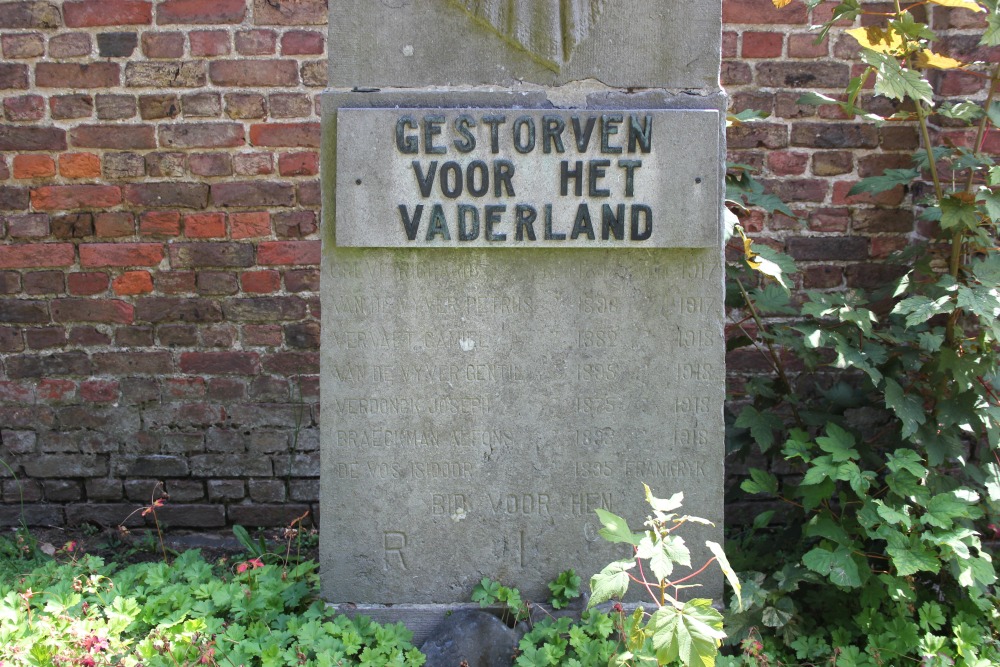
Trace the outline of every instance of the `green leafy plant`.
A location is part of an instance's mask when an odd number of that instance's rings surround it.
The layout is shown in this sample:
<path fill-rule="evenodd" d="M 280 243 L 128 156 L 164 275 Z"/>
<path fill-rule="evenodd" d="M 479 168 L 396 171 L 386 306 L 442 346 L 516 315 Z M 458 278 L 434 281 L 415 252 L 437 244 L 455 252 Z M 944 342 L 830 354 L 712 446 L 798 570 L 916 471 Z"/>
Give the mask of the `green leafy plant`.
<path fill-rule="evenodd" d="M 622 606 L 617 604 L 622 649 L 613 658 L 612 665 L 656 665 L 679 664 L 709 667 L 714 665 L 719 646 L 724 636 L 722 614 L 712 607 L 712 600 L 702 598 L 681 601 L 676 595 L 714 562 L 723 570 L 739 600 L 741 587 L 720 545 L 709 540 L 705 544 L 714 556 L 696 571 L 680 576 L 674 574 L 676 565 L 691 568 L 690 550 L 676 531 L 687 523 L 710 523 L 704 519 L 675 513 L 681 506 L 684 494 L 678 493 L 667 499 L 656 498 L 645 484 L 645 496 L 654 514 L 646 519 L 643 532 L 633 532 L 625 519 L 602 509 L 595 509 L 603 526 L 599 533 L 607 542 L 628 544 L 633 550 L 633 558 L 612 562 L 591 579 L 589 607 L 614 599 L 623 600 L 631 583 L 636 583 L 647 592 L 656 608 L 651 615 L 640 606 L 627 615 Z M 653 578 L 647 579 L 646 568 Z"/>
<path fill-rule="evenodd" d="M 562 609 L 570 605 L 574 599 L 581 597 L 581 579 L 572 568 L 560 573 L 555 581 L 549 583 L 548 587 L 551 593 L 550 604 L 555 609 Z"/>
<path fill-rule="evenodd" d="M 473 589 L 471 596 L 472 601 L 479 603 L 481 608 L 500 604 L 504 610 L 503 619 L 509 623 L 516 623 L 530 618 L 530 603 L 523 600 L 519 589 L 505 586 L 485 576 Z"/>
<path fill-rule="evenodd" d="M 580 667 L 606 667 L 612 659 L 620 645 L 616 637 L 614 618 L 595 609 L 584 613 L 579 623 L 566 616 L 558 618 L 542 618 L 519 642 L 519 654 L 515 662 L 518 667 L 547 667 L 551 666 Z"/>
<path fill-rule="evenodd" d="M 958 62 L 934 51 L 935 33 L 910 10 L 926 3 L 870 11 L 853 0 L 837 3 L 821 37 L 841 21 L 866 15 L 867 27 L 850 30 L 866 67 L 839 97 L 808 93 L 799 103 L 836 105 L 842 113 L 876 122 L 910 122 L 918 128 L 924 143 L 909 169 L 893 169 L 855 184 L 851 196 L 910 187 L 919 216 L 941 229 L 935 243 L 911 247 L 900 259 L 897 280 L 874 292 L 806 292 L 793 300 L 789 290 L 794 263 L 770 249 L 758 249 L 742 230 L 744 257 L 731 271 L 731 303 L 746 314 L 729 346 L 756 345 L 773 367 L 773 375 L 748 379 L 730 439 L 734 449 L 759 450 L 774 463 L 768 468 L 751 469 L 742 491 L 785 504 L 785 511 L 762 515 L 750 530 L 734 539 L 730 552 L 742 555 L 745 610 L 732 614 L 731 640 L 743 653 L 723 659 L 722 664 L 948 665 L 983 666 L 1000 662 L 1000 625 L 995 594 L 996 568 L 980 537 L 1000 503 L 1000 374 L 998 368 L 1000 170 L 982 150 L 985 135 L 1000 122 L 1000 66 Z M 936 104 L 926 71 L 956 68 L 977 73 L 990 81 L 985 101 Z M 988 16 L 980 45 L 1000 46 L 1000 15 L 995 0 L 931 0 L 931 4 L 971 10 Z M 970 124 L 967 145 L 933 143 L 935 119 Z M 899 110 L 885 119 L 865 109 L 861 94 L 870 80 L 876 93 L 895 101 Z"/>

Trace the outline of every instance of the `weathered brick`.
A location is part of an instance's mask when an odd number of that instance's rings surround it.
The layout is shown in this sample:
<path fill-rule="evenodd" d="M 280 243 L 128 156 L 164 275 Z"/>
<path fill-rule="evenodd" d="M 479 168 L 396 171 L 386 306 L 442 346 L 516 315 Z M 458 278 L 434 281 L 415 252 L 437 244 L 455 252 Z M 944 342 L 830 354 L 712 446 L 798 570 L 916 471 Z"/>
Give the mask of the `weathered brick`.
<path fill-rule="evenodd" d="M 237 24 L 242 22 L 246 12 L 246 5 L 245 0 L 215 0 L 209 3 L 198 0 L 166 0 L 159 5 L 157 13 L 157 24 L 161 25 L 180 24 Z"/>
<path fill-rule="evenodd" d="M 92 243 L 80 245 L 80 267 L 117 267 L 140 266 L 157 266 L 164 257 L 162 244 L 157 243 Z"/>
<path fill-rule="evenodd" d="M 238 283 L 236 275 L 228 272 L 214 271 L 203 271 L 198 273 L 197 278 L 197 289 L 199 294 L 210 295 L 230 295 L 235 294 L 238 290 Z M 207 340 L 202 342 L 207 344 Z"/>
<path fill-rule="evenodd" d="M 154 126 L 146 125 L 118 125 L 83 125 L 73 128 L 70 132 L 70 139 L 75 147 L 86 148 L 101 148 L 119 150 L 156 148 Z"/>
<path fill-rule="evenodd" d="M 305 210 L 294 210 L 277 212 L 272 216 L 272 220 L 276 235 L 283 238 L 301 238 L 311 235 L 318 230 L 317 212 Z"/>
<path fill-rule="evenodd" d="M 16 294 L 21 291 L 21 286 L 20 275 L 17 271 L 0 271 L 0 294 Z"/>
<path fill-rule="evenodd" d="M 123 301 L 106 299 L 65 298 L 52 300 L 51 307 L 53 322 L 72 322 L 77 321 L 127 324 L 133 321 L 134 307 L 130 304 Z"/>
<path fill-rule="evenodd" d="M 192 456 L 190 462 L 192 476 L 199 477 L 242 477 L 246 476 L 269 477 L 272 473 L 271 461 L 266 457 L 249 457 L 239 454 L 204 454 Z M 212 483 L 210 480 L 209 485 L 210 496 L 212 492 Z M 241 487 L 244 482 L 240 481 Z"/>
<path fill-rule="evenodd" d="M 290 348 L 310 349 L 308 348 L 317 349 L 320 347 L 320 326 L 318 322 L 301 322 L 284 326 L 284 332 L 286 343 Z"/>
<path fill-rule="evenodd" d="M 246 494 L 245 489 L 245 483 L 241 480 L 233 480 L 223 479 L 221 480 L 209 480 L 207 483 L 207 488 L 209 499 L 215 501 L 240 500 L 244 498 Z"/>
<path fill-rule="evenodd" d="M 208 201 L 209 185 L 200 183 L 165 182 L 167 183 L 153 183 L 133 184 L 125 186 L 125 200 L 132 204 L 147 207 L 170 207 L 200 209 L 204 208 Z"/>
<path fill-rule="evenodd" d="M 94 234 L 93 218 L 93 214 L 88 212 L 74 213 L 54 217 L 51 222 L 51 233 L 56 238 L 62 239 L 83 238 Z"/>
<path fill-rule="evenodd" d="M 186 117 L 217 117 L 221 115 L 222 109 L 221 96 L 217 93 L 208 92 L 210 93 L 194 93 L 182 96 L 182 103 L 183 115 Z"/>
<path fill-rule="evenodd" d="M 67 280 L 68 290 L 70 294 L 81 296 L 92 296 L 106 291 L 109 284 L 109 279 L 106 273 L 90 272 L 80 272 L 67 274 Z"/>
<path fill-rule="evenodd" d="M 204 63 L 200 61 L 157 61 L 155 62 L 131 62 L 127 64 L 124 76 L 124 84 L 129 87 L 172 88 L 187 88 L 200 87 L 206 85 L 206 75 Z"/>
<path fill-rule="evenodd" d="M 149 58 L 163 59 L 170 58 L 174 59 L 183 57 L 184 47 L 184 34 L 180 32 L 144 32 L 141 41 L 143 54 Z"/>
<path fill-rule="evenodd" d="M 270 219 L 269 213 L 265 212 L 236 212 L 229 215 L 230 231 L 232 238 L 239 239 L 269 236 L 271 232 Z"/>
<path fill-rule="evenodd" d="M 860 261 L 868 258 L 868 240 L 863 237 L 794 237 L 787 240 L 787 252 L 795 259 L 799 261 L 846 260 Z"/>
<path fill-rule="evenodd" d="M 258 250 L 258 263 L 262 265 L 318 265 L 320 260 L 320 241 L 287 241 L 265 242 L 261 243 Z"/>
<path fill-rule="evenodd" d="M 88 56 L 91 52 L 91 39 L 89 34 L 84 32 L 61 33 L 51 37 L 48 43 L 48 52 L 50 57 L 57 60 L 69 58 Z"/>
<path fill-rule="evenodd" d="M 172 372 L 172 358 L 169 352 L 160 350 L 153 350 L 149 351 L 119 351 L 111 353 L 95 353 L 92 358 L 94 368 L 97 373 L 116 376 L 131 375 L 162 375 Z M 127 387 L 123 385 L 123 395 L 127 395 Z"/>
<path fill-rule="evenodd" d="M 791 5 L 780 8 L 775 7 L 770 0 L 728 0 L 723 3 L 723 23 L 728 24 L 748 24 L 752 25 L 775 24 L 805 24 L 808 16 L 808 8 L 803 5 Z"/>
<path fill-rule="evenodd" d="M 227 55 L 231 52 L 230 36 L 228 32 L 220 30 L 214 30 L 212 31 L 193 31 L 189 33 L 189 39 L 191 47 L 191 56 L 211 57 Z"/>
<path fill-rule="evenodd" d="M 300 68 L 300 72 L 302 83 L 306 86 L 318 88 L 326 87 L 328 83 L 327 68 L 327 61 L 325 60 L 314 60 L 303 63 Z"/>
<path fill-rule="evenodd" d="M 327 0 L 284 0 L 279 3 L 273 3 L 266 0 L 254 0 L 254 22 L 258 25 L 323 25 L 327 23 Z"/>
<path fill-rule="evenodd" d="M 280 325 L 274 324 L 259 325 L 249 324 L 242 327 L 242 339 L 245 346 L 254 346 L 277 347 L 283 343 L 282 332 Z"/>
<path fill-rule="evenodd" d="M 184 235 L 190 238 L 217 238 L 224 237 L 226 228 L 225 221 L 226 216 L 222 213 L 199 213 L 184 216 Z"/>
<path fill-rule="evenodd" d="M 43 526 L 63 525 L 66 520 L 64 509 L 48 504 L 21 504 L 20 501 L 24 494 L 11 492 L 9 500 L 5 491 L 5 499 L 12 503 L 11 505 L 0 506 L 0 527 L 13 528 L 25 525 L 30 527 Z M 48 4 L 46 3 L 16 3 L 20 4 Z M 28 498 L 24 496 L 26 502 L 34 502 Z"/>
<path fill-rule="evenodd" d="M 306 303 L 302 298 L 290 296 L 282 297 L 249 297 L 224 300 L 222 308 L 227 320 L 249 322 L 266 322 L 296 320 L 302 319 L 307 313 Z"/>
<path fill-rule="evenodd" d="M 160 145 L 167 148 L 176 147 L 182 148 L 203 147 L 235 147 L 244 145 L 245 141 L 243 124 L 237 123 L 217 122 L 209 123 L 188 123 L 161 126 L 159 132 Z"/>
<path fill-rule="evenodd" d="M 841 149 L 846 148 L 873 148 L 878 146 L 878 130 L 874 125 L 854 123 L 822 123 L 808 122 L 795 124 L 792 129 L 791 142 L 793 146 L 798 146 Z"/>
<path fill-rule="evenodd" d="M 172 271 L 162 272 L 158 274 L 155 281 L 158 291 L 164 294 L 169 294 L 174 295 L 194 292 L 195 288 L 195 273 L 192 271 L 186 271 L 170 270 Z"/>
<path fill-rule="evenodd" d="M 260 503 L 283 503 L 286 499 L 286 489 L 284 481 L 273 479 L 252 479 L 248 481 L 248 487 L 249 495 L 252 501 Z"/>
<path fill-rule="evenodd" d="M 49 319 L 47 302 L 38 300 L 18 299 L 0 299 L 0 323 L 47 323 Z"/>
<path fill-rule="evenodd" d="M 7 368 L 8 376 L 13 379 L 32 378 L 50 378 L 54 376 L 81 375 L 91 375 L 91 364 L 88 355 L 81 351 L 71 351 L 45 355 L 12 356 L 7 358 Z"/>
<path fill-rule="evenodd" d="M 187 352 L 180 355 L 180 368 L 182 372 L 215 375 L 253 375 L 260 371 L 259 355 L 254 352 Z"/>
<path fill-rule="evenodd" d="M 235 45 L 237 53 L 244 55 L 267 55 L 274 54 L 276 50 L 277 40 L 277 34 L 274 30 L 259 29 L 238 31 L 235 36 Z"/>
<path fill-rule="evenodd" d="M 165 490 L 172 501 L 183 503 L 190 503 L 194 501 L 205 500 L 206 495 L 203 481 L 199 480 L 191 480 L 181 479 L 179 480 L 167 480 L 165 486 Z"/>
<path fill-rule="evenodd" d="M 0 29 L 51 29 L 60 27 L 61 23 L 60 13 L 57 5 L 51 2 L 29 1 L 4 2 L 3 10 L 0 14 Z"/>
<path fill-rule="evenodd" d="M 274 93 L 268 96 L 268 104 L 272 118 L 298 118 L 311 116 L 315 109 L 315 105 L 311 96 L 307 94 L 297 93 Z"/>
<path fill-rule="evenodd" d="M 271 153 L 259 153 L 242 153 L 233 156 L 233 167 L 236 174 L 247 176 L 265 175 L 273 173 L 273 157 Z"/>
<path fill-rule="evenodd" d="M 92 27 L 118 25 L 139 25 L 152 24 L 152 3 L 144 0 L 78 0 L 63 2 L 64 17 L 67 27 Z"/>
<path fill-rule="evenodd" d="M 144 525 L 146 520 L 139 510 L 143 509 L 142 504 L 132 503 L 112 503 L 88 504 L 69 504 L 65 506 L 66 521 L 70 525 L 91 525 L 108 528 L 112 528 L 122 525 L 133 528 Z"/>
<path fill-rule="evenodd" d="M 293 293 L 304 292 L 318 292 L 319 288 L 319 271 L 314 269 L 287 270 L 284 275 L 286 290 Z"/>
<path fill-rule="evenodd" d="M 233 93 L 225 95 L 225 100 L 226 114 L 233 119 L 251 119 L 262 118 L 267 115 L 266 99 L 263 95 L 255 93 Z"/>
<path fill-rule="evenodd" d="M 159 345 L 163 346 L 172 347 L 195 347 L 198 343 L 197 328 L 192 325 L 164 325 L 157 328 Z"/>
<path fill-rule="evenodd" d="M 178 236 L 180 233 L 180 223 L 181 217 L 179 212 L 175 211 L 146 211 L 140 216 L 139 233 L 144 236 L 150 236 L 165 237 Z"/>
<path fill-rule="evenodd" d="M 67 243 L 33 243 L 26 244 L 0 245 L 0 269 L 9 269 L 68 266 L 72 265 L 75 259 L 74 245 Z"/>
<path fill-rule="evenodd" d="M 860 209 L 855 211 L 853 227 L 854 231 L 862 231 L 868 233 L 883 233 L 887 232 L 900 233 L 907 233 L 913 231 L 914 223 L 914 212 L 909 209 L 889 208 L 891 209 Z"/>
<path fill-rule="evenodd" d="M 299 82 L 299 74 L 297 62 L 293 60 L 216 60 L 209 63 L 209 77 L 215 86 L 245 87 L 296 86 Z"/>
<path fill-rule="evenodd" d="M 101 58 L 130 57 L 138 45 L 138 34 L 134 32 L 110 32 L 97 34 L 98 53 Z"/>
<path fill-rule="evenodd" d="M 253 247 L 249 244 L 215 242 L 211 243 L 172 243 L 169 250 L 171 265 L 176 268 L 221 267 L 227 266 L 240 267 L 247 267 L 254 264 Z"/>
<path fill-rule="evenodd" d="M 844 272 L 843 268 L 839 266 L 824 265 L 806 267 L 803 272 L 803 287 L 810 289 L 827 289 L 839 287 L 843 284 L 844 278 Z"/>
<path fill-rule="evenodd" d="M 869 289 L 882 288 L 896 280 L 907 271 L 907 267 L 896 264 L 869 264 L 854 264 L 847 267 L 846 272 L 846 283 L 849 288 L 860 288 Z"/>
<path fill-rule="evenodd" d="M 319 357 L 317 353 L 311 352 L 277 352 L 263 356 L 263 367 L 266 372 L 287 376 L 319 373 Z"/>
<path fill-rule="evenodd" d="M 44 37 L 39 33 L 13 33 L 9 34 L 0 35 L 0 44 L 4 57 L 8 59 L 35 58 L 44 55 Z"/>
<path fill-rule="evenodd" d="M 166 297 L 147 297 L 136 301 L 135 320 L 154 323 L 173 322 L 205 323 L 218 322 L 223 319 L 222 307 L 214 300 L 198 298 Z"/>
<path fill-rule="evenodd" d="M 250 504 L 246 505 L 232 505 L 228 507 L 228 522 L 235 524 L 257 527 L 277 527 L 286 526 L 298 517 L 310 509 L 307 505 L 286 503 L 278 505 Z"/>
<path fill-rule="evenodd" d="M 314 180 L 297 183 L 296 188 L 298 201 L 301 206 L 311 206 L 320 207 L 322 198 L 320 184 L 318 180 Z"/>
<path fill-rule="evenodd" d="M 148 326 L 130 326 L 126 327 L 118 327 L 115 331 L 115 344 L 119 347 L 125 348 L 130 347 L 149 347 L 155 344 L 153 332 L 153 328 Z"/>
<path fill-rule="evenodd" d="M 853 170 L 853 154 L 849 151 L 821 151 L 813 154 L 811 170 L 813 174 L 820 176 L 831 176 L 849 173 Z"/>
<path fill-rule="evenodd" d="M 135 221 L 133 215 L 128 212 L 100 212 L 95 215 L 94 220 L 95 232 L 96 236 L 110 238 L 134 235 L 135 229 Z"/>
<path fill-rule="evenodd" d="M 283 402 L 289 399 L 290 384 L 287 379 L 268 375 L 254 377 L 249 388 L 249 397 L 254 400 L 269 402 Z M 278 434 L 271 434 L 256 432 L 251 434 L 251 451 L 266 445 L 266 439 L 264 445 L 259 442 L 255 445 L 255 438 L 259 439 L 264 436 Z M 280 446 L 280 450 L 287 449 L 287 435 L 284 443 Z M 278 451 L 277 448 L 269 451 Z"/>
<path fill-rule="evenodd" d="M 84 347 L 103 347 L 111 344 L 112 338 L 108 333 L 90 325 L 76 325 L 70 331 L 69 342 L 71 346 Z"/>
<path fill-rule="evenodd" d="M 850 78 L 850 68 L 847 64 L 835 62 L 764 62 L 757 65 L 757 81 L 760 85 L 787 88 L 831 88 L 840 89 L 846 86 Z"/>
<path fill-rule="evenodd" d="M 211 198 L 213 205 L 220 207 L 248 207 L 293 206 L 295 202 L 295 194 L 294 185 L 289 183 L 266 181 L 247 181 L 241 182 L 213 183 L 211 187 Z"/>
<path fill-rule="evenodd" d="M 49 107 L 52 118 L 57 120 L 66 119 L 86 118 L 92 115 L 94 108 L 94 101 L 91 96 L 82 94 L 73 94 L 69 95 L 60 95 L 54 96 L 49 99 Z"/>
<path fill-rule="evenodd" d="M 35 86 L 43 88 L 109 88 L 119 85 L 120 69 L 118 63 L 48 63 L 44 62 L 36 64 L 35 71 Z"/>
<path fill-rule="evenodd" d="M 45 101 L 43 97 L 36 95 L 23 95 L 21 96 L 9 97 L 3 100 L 4 117 L 10 121 L 25 121 L 40 120 L 44 117 L 45 111 Z"/>
<path fill-rule="evenodd" d="M 180 177 L 185 174 L 186 160 L 186 154 L 178 152 L 154 152 L 145 155 L 145 167 L 149 176 L 156 177 Z"/>
<path fill-rule="evenodd" d="M 26 127 L 14 125 L 0 125 L 0 151 L 61 151 L 67 148 L 65 130 L 51 127 Z"/>
<path fill-rule="evenodd" d="M 92 184 L 94 185 L 67 185 L 45 186 L 32 189 L 30 194 L 33 207 L 39 210 L 61 210 L 85 208 L 107 208 L 115 206 L 121 202 L 121 189 L 116 186 Z"/>
<path fill-rule="evenodd" d="M 192 504 L 176 505 L 168 504 L 158 510 L 158 515 L 161 521 L 172 527 L 179 528 L 219 528 L 226 525 L 226 509 L 220 505 L 206 505 Z"/>
<path fill-rule="evenodd" d="M 108 403 L 118 401 L 120 386 L 118 382 L 113 380 L 89 380 L 80 383 L 79 388 L 79 394 L 82 400 L 99 403 Z"/>
<path fill-rule="evenodd" d="M 18 89 L 23 90 L 28 88 L 28 66 L 23 64 L 7 63 L 0 63 L 0 90 L 9 89 Z"/>
<path fill-rule="evenodd" d="M 151 120 L 167 118 L 174 118 L 180 114 L 180 101 L 178 96 L 174 94 L 158 94 L 156 95 L 141 95 L 138 99 L 139 114 L 142 119 L 147 120 Z M 162 133 L 161 135 L 161 146 L 162 144 Z"/>
<path fill-rule="evenodd" d="M 23 279 L 23 288 L 25 293 L 29 295 L 56 294 L 63 293 L 65 288 L 64 281 L 64 275 L 62 271 L 32 271 L 24 274 Z"/>
<path fill-rule="evenodd" d="M 97 94 L 95 100 L 95 107 L 97 117 L 102 120 L 118 120 L 132 118 L 137 114 L 137 109 L 136 98 L 132 95 L 108 94 Z"/>
<path fill-rule="evenodd" d="M 159 455 L 139 456 L 130 463 L 126 475 L 131 476 L 152 478 L 175 477 L 186 477 L 190 471 L 186 460 L 180 456 Z"/>
<path fill-rule="evenodd" d="M 24 342 L 21 329 L 18 327 L 0 327 L 0 352 L 7 353 L 20 352 L 24 350 Z"/>
<path fill-rule="evenodd" d="M 226 153 L 217 152 L 213 153 L 200 153 L 188 155 L 188 161 L 189 168 L 192 174 L 200 176 L 227 176 L 232 174 L 232 163 L 230 155 Z"/>
<path fill-rule="evenodd" d="M 281 279 L 279 272 L 272 270 L 264 270 L 262 271 L 251 271 L 243 273 L 240 277 L 240 286 L 243 291 L 249 293 L 265 294 L 275 292 L 280 289 Z"/>
<path fill-rule="evenodd" d="M 7 186 L 0 185 L 0 210 L 22 210 L 27 209 L 30 201 L 29 192 L 28 188 Z"/>

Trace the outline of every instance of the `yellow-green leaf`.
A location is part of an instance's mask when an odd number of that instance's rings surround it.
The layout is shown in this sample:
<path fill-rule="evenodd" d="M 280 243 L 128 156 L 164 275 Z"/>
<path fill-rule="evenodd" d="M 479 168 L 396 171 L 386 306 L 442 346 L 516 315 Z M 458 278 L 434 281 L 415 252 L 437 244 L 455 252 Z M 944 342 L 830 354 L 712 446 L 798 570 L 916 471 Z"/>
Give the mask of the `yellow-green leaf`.
<path fill-rule="evenodd" d="M 885 30 L 876 26 L 857 28 L 845 31 L 857 40 L 862 47 L 881 53 L 895 55 L 899 53 L 903 45 L 902 39 L 898 34 L 891 30 Z"/>
<path fill-rule="evenodd" d="M 967 9 L 974 12 L 984 12 L 987 10 L 972 0 L 930 0 L 931 3 L 942 6 Z"/>
<path fill-rule="evenodd" d="M 966 64 L 955 59 L 935 53 L 929 50 L 921 50 L 916 56 L 918 68 L 931 68 L 943 70 L 952 69 L 964 66 Z"/>

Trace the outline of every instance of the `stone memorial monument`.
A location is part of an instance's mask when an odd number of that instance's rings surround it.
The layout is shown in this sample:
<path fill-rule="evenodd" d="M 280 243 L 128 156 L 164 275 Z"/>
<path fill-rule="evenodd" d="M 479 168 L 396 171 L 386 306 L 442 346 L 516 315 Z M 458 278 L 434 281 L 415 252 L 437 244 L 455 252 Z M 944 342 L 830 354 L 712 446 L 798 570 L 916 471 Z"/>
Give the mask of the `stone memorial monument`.
<path fill-rule="evenodd" d="M 330 0 L 330 90 L 324 97 L 323 165 L 321 566 L 324 596 L 333 603 L 351 603 L 380 619 L 403 620 L 468 601 L 473 585 L 486 576 L 520 588 L 528 599 L 546 600 L 546 584 L 570 566 L 585 579 L 624 553 L 600 539 L 595 508 L 609 509 L 639 526 L 647 514 L 642 482 L 662 497 L 683 490 L 686 510 L 718 523 L 686 534 L 690 546 L 720 538 L 722 517 L 724 352 L 721 223 L 724 97 L 719 87 L 721 12 L 719 0 L 679 3 L 662 0 Z M 720 596 L 721 576 L 706 572 L 698 596 Z"/>

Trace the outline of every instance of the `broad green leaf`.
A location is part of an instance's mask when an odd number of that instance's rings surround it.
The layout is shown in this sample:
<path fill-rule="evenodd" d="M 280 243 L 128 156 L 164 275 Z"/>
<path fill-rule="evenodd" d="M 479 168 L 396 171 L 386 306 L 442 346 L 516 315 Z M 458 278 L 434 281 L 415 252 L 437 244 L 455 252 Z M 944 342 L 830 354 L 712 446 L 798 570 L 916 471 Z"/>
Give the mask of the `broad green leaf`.
<path fill-rule="evenodd" d="M 864 47 L 861 52 L 861 59 L 876 70 L 875 93 L 894 99 L 903 100 L 908 98 L 928 105 L 932 104 L 933 91 L 929 83 L 924 79 L 918 71 L 903 69 L 893 56 L 870 49 Z"/>
<path fill-rule="evenodd" d="M 753 438 L 758 444 L 762 451 L 766 451 L 774 444 L 775 438 L 774 433 L 783 427 L 783 423 L 777 415 L 769 412 L 761 412 L 751 405 L 746 405 L 735 422 L 735 426 L 742 428 L 749 428 Z"/>
<path fill-rule="evenodd" d="M 949 229 L 957 227 L 968 229 L 975 229 L 979 223 L 979 212 L 973 202 L 967 201 L 957 196 L 951 195 L 943 198 L 940 203 L 942 213 L 941 224 L 942 229 Z"/>
<path fill-rule="evenodd" d="M 634 560 L 624 560 L 613 562 L 603 568 L 601 572 L 593 576 L 590 581 L 591 597 L 588 603 L 588 608 L 614 598 L 622 598 L 626 593 L 629 583 L 628 570 L 637 566 Z"/>
<path fill-rule="evenodd" d="M 834 423 L 829 423 L 826 428 L 827 436 L 818 437 L 816 441 L 820 448 L 831 455 L 831 460 L 838 463 L 859 458 L 859 452 L 854 448 L 855 442 L 854 436 L 849 432 Z"/>
<path fill-rule="evenodd" d="M 679 659 L 684 665 L 699 667 L 713 667 L 720 643 L 725 636 L 722 629 L 723 619 L 720 613 L 711 606 L 711 600 L 695 599 L 685 603 L 681 609 L 673 606 L 664 607 L 655 612 L 649 622 L 648 627 L 652 632 L 652 643 L 658 654 L 668 661 Z"/>
<path fill-rule="evenodd" d="M 987 19 L 987 28 L 984 32 L 980 41 L 980 45 L 985 46 L 995 46 L 1000 45 L 1000 12 L 995 11 L 990 13 Z"/>
<path fill-rule="evenodd" d="M 857 564 L 853 560 L 851 552 L 847 547 L 841 546 L 835 551 L 817 547 L 806 553 L 803 557 L 803 562 L 810 570 L 827 577 L 835 584 L 843 587 L 854 588 L 861 585 L 861 579 Z"/>
<path fill-rule="evenodd" d="M 755 494 L 765 493 L 770 494 L 776 494 L 778 489 L 778 480 L 774 475 L 756 468 L 749 468 L 750 479 L 744 481 L 741 485 L 742 490 L 748 493 Z"/>
<path fill-rule="evenodd" d="M 994 192 L 988 188 L 982 187 L 977 194 L 977 202 L 980 202 L 988 218 L 993 222 L 1000 222 L 1000 192 Z"/>
<path fill-rule="evenodd" d="M 977 583 L 984 585 L 992 585 L 997 579 L 995 567 L 992 562 L 985 553 L 980 556 L 962 561 L 958 564 L 959 570 L 959 583 L 964 586 L 971 588 Z"/>
<path fill-rule="evenodd" d="M 854 185 L 849 192 L 849 196 L 866 193 L 877 194 L 890 190 L 895 187 L 901 185 L 908 185 L 919 175 L 919 171 L 915 169 L 886 169 L 882 175 L 865 178 Z"/>
<path fill-rule="evenodd" d="M 906 394 L 901 386 L 894 379 L 886 378 L 884 395 L 887 406 L 894 411 L 902 423 L 902 436 L 905 440 L 917 432 L 919 425 L 925 423 L 926 419 L 922 400 L 915 396 Z"/>
<path fill-rule="evenodd" d="M 913 525 L 909 514 L 909 507 L 905 505 L 899 508 L 891 507 L 881 500 L 875 500 L 875 505 L 879 516 L 887 523 L 894 525 L 902 525 L 904 529 L 908 529 Z"/>
<path fill-rule="evenodd" d="M 941 563 L 938 558 L 928 548 L 916 541 L 902 547 L 887 547 L 886 552 L 890 556 L 899 576 L 910 576 L 920 571 L 939 572 Z"/>
<path fill-rule="evenodd" d="M 955 305 L 950 295 L 945 295 L 935 299 L 919 294 L 897 303 L 892 313 L 905 315 L 905 323 L 908 328 L 923 324 L 936 315 L 951 313 L 954 309 Z"/>
<path fill-rule="evenodd" d="M 633 533 L 624 519 L 603 509 L 597 508 L 595 510 L 602 524 L 603 528 L 599 530 L 599 535 L 606 540 L 613 543 L 625 543 L 637 546 L 643 538 L 642 534 Z"/>
<path fill-rule="evenodd" d="M 706 541 L 706 545 L 716 558 L 719 565 L 733 590 L 738 603 L 738 611 L 742 611 L 743 606 L 742 595 L 742 586 L 735 572 L 730 564 L 723 548 L 720 544 L 712 541 Z"/>

